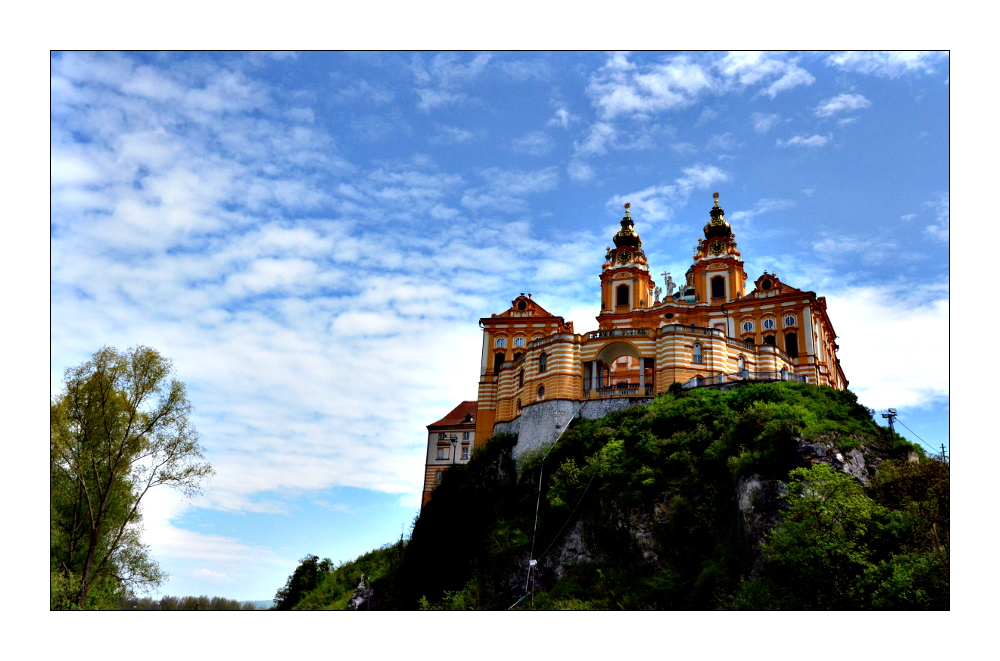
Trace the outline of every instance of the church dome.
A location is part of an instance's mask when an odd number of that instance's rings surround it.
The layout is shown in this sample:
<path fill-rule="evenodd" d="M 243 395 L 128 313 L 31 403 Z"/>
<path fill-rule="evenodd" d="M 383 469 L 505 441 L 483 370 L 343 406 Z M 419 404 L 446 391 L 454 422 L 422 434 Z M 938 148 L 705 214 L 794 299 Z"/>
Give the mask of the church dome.
<path fill-rule="evenodd" d="M 629 214 L 630 203 L 625 203 L 625 215 L 621 221 L 621 229 L 613 238 L 616 248 L 629 247 L 636 249 L 641 248 L 641 240 L 637 233 L 633 229 L 634 224 Z"/>
<path fill-rule="evenodd" d="M 703 229 L 706 239 L 719 238 L 731 238 L 733 235 L 731 227 L 724 218 L 724 211 L 719 205 L 718 199 L 719 195 L 717 192 L 713 194 L 714 200 L 714 205 L 710 212 L 711 220 Z"/>

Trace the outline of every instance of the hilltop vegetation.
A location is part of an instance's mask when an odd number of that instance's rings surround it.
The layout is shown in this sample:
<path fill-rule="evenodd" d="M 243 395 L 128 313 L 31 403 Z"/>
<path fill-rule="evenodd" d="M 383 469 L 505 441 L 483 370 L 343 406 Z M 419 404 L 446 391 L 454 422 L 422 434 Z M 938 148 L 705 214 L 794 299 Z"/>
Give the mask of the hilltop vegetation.
<path fill-rule="evenodd" d="M 544 458 L 541 453 L 512 460 L 513 437 L 499 435 L 478 449 L 469 465 L 451 467 L 416 523 L 409 542 L 382 548 L 320 575 L 316 586 L 294 608 L 345 608 L 363 571 L 372 581 L 368 607 L 482 609 L 533 608 L 558 609 L 948 609 L 949 494 L 947 465 L 880 427 L 851 392 L 795 383 L 748 384 L 727 392 L 704 389 L 664 393 L 651 403 L 592 420 L 577 420 Z M 527 570 L 529 556 L 539 561 L 531 596 Z M 843 472 L 847 462 L 856 476 Z"/>

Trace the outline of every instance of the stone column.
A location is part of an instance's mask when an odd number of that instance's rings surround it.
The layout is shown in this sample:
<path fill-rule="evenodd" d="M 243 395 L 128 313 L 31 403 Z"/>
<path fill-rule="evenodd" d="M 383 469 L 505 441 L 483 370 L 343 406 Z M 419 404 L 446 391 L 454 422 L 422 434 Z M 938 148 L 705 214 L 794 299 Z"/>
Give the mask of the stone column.
<path fill-rule="evenodd" d="M 645 358 L 641 357 L 639 360 L 639 369 L 640 373 L 639 377 L 640 395 L 645 395 Z"/>

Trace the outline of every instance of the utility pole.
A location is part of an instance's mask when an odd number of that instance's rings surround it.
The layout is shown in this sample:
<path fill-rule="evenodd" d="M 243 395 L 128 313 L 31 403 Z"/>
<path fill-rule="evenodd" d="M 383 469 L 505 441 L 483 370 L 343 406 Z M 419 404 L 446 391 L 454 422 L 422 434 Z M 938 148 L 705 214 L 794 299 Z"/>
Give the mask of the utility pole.
<path fill-rule="evenodd" d="M 894 408 L 889 408 L 887 413 L 882 414 L 882 418 L 888 419 L 888 423 L 890 430 L 891 434 L 891 438 L 894 438 L 894 420 L 897 415 L 897 410 Z"/>
<path fill-rule="evenodd" d="M 947 462 L 948 460 L 947 456 L 945 452 L 945 447 L 943 443 L 941 445 L 941 455 L 943 460 Z"/>

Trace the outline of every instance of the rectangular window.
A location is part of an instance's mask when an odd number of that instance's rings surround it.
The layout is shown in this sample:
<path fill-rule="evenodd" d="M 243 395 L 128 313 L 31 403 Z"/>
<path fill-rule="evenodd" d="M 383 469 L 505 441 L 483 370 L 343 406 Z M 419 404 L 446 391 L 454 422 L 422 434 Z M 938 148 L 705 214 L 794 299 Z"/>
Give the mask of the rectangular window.
<path fill-rule="evenodd" d="M 444 433 L 439 433 L 438 438 L 438 440 L 445 440 L 446 436 L 446 434 Z"/>
<path fill-rule="evenodd" d="M 463 447 L 462 450 L 461 455 L 461 459 L 464 460 L 468 460 L 469 456 L 469 450 L 467 447 Z"/>
<path fill-rule="evenodd" d="M 442 471 L 436 471 L 435 474 L 435 483 L 441 483 Z"/>
<path fill-rule="evenodd" d="M 469 432 L 465 431 L 467 432 L 463 432 L 463 440 L 468 440 L 469 438 Z"/>
<path fill-rule="evenodd" d="M 437 453 L 436 459 L 439 460 L 443 460 L 448 458 L 446 455 L 446 448 L 438 448 Z"/>

